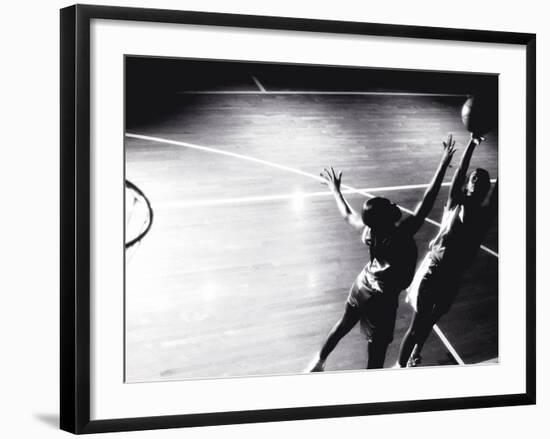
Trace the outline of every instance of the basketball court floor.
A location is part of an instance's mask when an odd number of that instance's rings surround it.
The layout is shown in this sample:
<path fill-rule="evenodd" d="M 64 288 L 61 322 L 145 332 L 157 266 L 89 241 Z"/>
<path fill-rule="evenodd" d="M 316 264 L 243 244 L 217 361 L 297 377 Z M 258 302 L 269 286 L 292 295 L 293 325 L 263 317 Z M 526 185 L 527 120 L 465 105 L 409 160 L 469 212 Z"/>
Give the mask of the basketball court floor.
<path fill-rule="evenodd" d="M 143 99 L 133 91 L 130 111 L 157 116 L 128 119 L 125 136 L 126 178 L 142 189 L 152 204 L 155 218 L 150 232 L 126 259 L 125 324 L 125 361 L 127 382 L 302 373 L 343 310 L 349 288 L 367 260 L 368 254 L 358 235 L 342 220 L 331 195 L 318 179 L 319 173 L 327 165 L 343 171 L 344 195 L 357 210 L 369 196 L 384 196 L 397 203 L 405 213 L 416 207 L 439 162 L 443 141 L 452 131 L 458 148 L 432 213 L 416 236 L 420 262 L 437 230 L 451 179 L 469 137 L 461 122 L 460 110 L 468 91 L 443 87 L 384 88 L 342 78 L 308 78 L 298 75 L 281 77 L 261 71 L 224 76 L 221 68 L 196 81 L 180 78 L 165 99 Z M 471 364 L 498 360 L 498 225 L 495 221 L 463 282 L 456 303 L 427 341 L 423 355 L 423 366 Z M 327 371 L 365 368 L 367 346 L 358 325 L 341 341 L 327 362 Z M 498 134 L 490 133 L 474 154 L 470 168 L 485 167 L 493 179 L 498 178 Z M 384 365 L 388 368 L 396 362 L 399 345 L 410 321 L 412 309 L 401 294 L 394 337 Z"/>

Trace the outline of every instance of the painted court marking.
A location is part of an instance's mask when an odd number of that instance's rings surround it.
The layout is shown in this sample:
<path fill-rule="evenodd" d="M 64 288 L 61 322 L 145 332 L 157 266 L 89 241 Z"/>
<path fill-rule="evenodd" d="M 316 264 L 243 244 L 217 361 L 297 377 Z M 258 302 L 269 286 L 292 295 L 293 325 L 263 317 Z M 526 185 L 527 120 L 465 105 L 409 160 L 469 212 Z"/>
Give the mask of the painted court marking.
<path fill-rule="evenodd" d="M 261 93 L 266 93 L 266 90 L 259 80 L 254 76 L 252 76 L 252 78 L 255 83 L 259 89 Z"/>
<path fill-rule="evenodd" d="M 178 146 L 182 146 L 188 148 L 227 156 L 244 160 L 264 165 L 310 178 L 320 182 L 324 181 L 320 176 L 313 174 L 294 168 L 245 155 L 226 151 L 216 148 L 151 136 L 142 135 L 133 133 L 126 133 L 125 137 Z M 428 185 L 417 185 L 393 186 L 382 188 L 377 188 L 357 189 L 350 186 L 342 184 L 343 192 L 360 194 L 369 198 L 375 197 L 371 192 L 383 190 L 399 190 L 424 187 Z M 434 325 L 433 329 L 459 365 L 464 365 L 464 362 L 443 333 L 437 325 Z M 283 197 L 292 198 L 296 197 L 296 194 L 275 195 L 270 197 L 246 197 L 248 200 L 257 201 L 284 199 Z M 498 258 L 498 253 L 482 245 L 481 248 L 490 254 Z M 323 191 L 312 193 L 308 196 L 318 196 L 325 195 L 330 192 Z M 440 223 L 426 217 L 426 221 L 440 227 Z M 177 207 L 178 203 L 163 204 L 163 206 L 173 207 Z M 411 210 L 399 206 L 401 210 L 413 215 Z M 229 199 L 229 203 L 240 199 Z M 451 183 L 443 183 L 447 186 Z"/>
<path fill-rule="evenodd" d="M 459 365 L 465 365 L 465 363 L 459 355 L 445 335 L 443 333 L 437 324 L 433 325 L 433 330 L 437 335 L 448 350 L 455 360 Z"/>
<path fill-rule="evenodd" d="M 301 192 L 256 196 L 251 196 L 214 199 L 187 201 L 181 201 L 165 203 L 156 203 L 156 209 L 171 209 L 208 206 L 257 203 L 273 201 L 289 200 L 293 200 L 327 196 L 331 196 L 333 192 L 327 191 L 318 191 L 316 192 Z M 415 184 L 413 185 L 392 186 L 380 187 L 361 188 L 356 190 L 367 192 L 376 192 L 395 191 L 413 189 L 427 188 L 430 184 Z M 341 191 L 344 194 L 349 194 L 356 193 L 356 191 L 345 189 Z M 451 186 L 451 182 L 444 182 L 440 185 L 446 187 Z M 497 179 L 492 179 L 491 182 L 494 183 Z"/>

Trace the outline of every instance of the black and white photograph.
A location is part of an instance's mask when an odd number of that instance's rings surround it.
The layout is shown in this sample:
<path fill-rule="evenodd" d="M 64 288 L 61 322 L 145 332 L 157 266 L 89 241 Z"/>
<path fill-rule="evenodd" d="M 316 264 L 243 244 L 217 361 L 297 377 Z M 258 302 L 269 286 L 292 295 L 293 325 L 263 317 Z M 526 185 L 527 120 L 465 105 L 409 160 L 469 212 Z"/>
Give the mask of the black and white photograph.
<path fill-rule="evenodd" d="M 124 190 L 125 217 L 124 300 L 124 375 L 126 383 L 343 372 L 384 368 L 398 374 L 419 367 L 468 367 L 499 363 L 499 316 L 498 179 L 499 175 L 498 74 L 479 72 L 456 72 L 138 56 L 124 57 Z"/>
<path fill-rule="evenodd" d="M 126 439 L 254 439 L 363 437 L 440 439 L 521 438 L 549 430 L 550 380 L 544 378 L 550 353 L 548 314 L 550 222 L 550 138 L 545 126 L 550 118 L 550 28 L 544 2 L 402 0 L 317 2 L 294 0 L 92 0 L 85 3 L 30 1 L 5 3 L 2 25 L 2 207 L 2 361 L 2 438 L 59 439 L 73 434 Z"/>

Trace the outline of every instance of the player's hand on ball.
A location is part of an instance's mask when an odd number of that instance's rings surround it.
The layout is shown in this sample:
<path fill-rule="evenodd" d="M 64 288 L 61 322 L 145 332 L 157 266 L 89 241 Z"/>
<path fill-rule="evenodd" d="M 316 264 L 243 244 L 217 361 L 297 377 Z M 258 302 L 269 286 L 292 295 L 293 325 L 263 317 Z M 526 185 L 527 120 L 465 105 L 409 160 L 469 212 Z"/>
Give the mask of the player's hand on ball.
<path fill-rule="evenodd" d="M 455 141 L 453 138 L 452 134 L 449 134 L 448 140 L 442 142 L 443 144 L 443 153 L 442 160 L 447 166 L 451 161 L 453 156 L 456 151 L 455 145 Z"/>
<path fill-rule="evenodd" d="M 474 133 L 471 133 L 471 137 L 472 141 L 474 141 L 478 146 L 482 141 L 486 140 L 485 139 L 482 135 Z"/>
<path fill-rule="evenodd" d="M 342 178 L 342 170 L 337 175 L 332 166 L 330 169 L 324 168 L 323 172 L 320 175 L 322 179 L 321 183 L 327 185 L 332 192 L 336 192 L 340 191 L 340 187 Z"/>

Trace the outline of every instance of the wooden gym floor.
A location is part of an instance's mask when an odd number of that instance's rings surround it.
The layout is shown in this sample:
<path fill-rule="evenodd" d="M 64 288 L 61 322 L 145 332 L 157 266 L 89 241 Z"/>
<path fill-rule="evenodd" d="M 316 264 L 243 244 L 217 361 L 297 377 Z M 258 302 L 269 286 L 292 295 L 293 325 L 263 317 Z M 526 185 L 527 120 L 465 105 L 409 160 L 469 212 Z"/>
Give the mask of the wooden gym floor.
<path fill-rule="evenodd" d="M 405 209 L 414 209 L 439 162 L 442 141 L 451 132 L 456 136 L 458 151 L 444 181 L 449 182 L 469 137 L 459 118 L 466 91 L 442 87 L 434 95 L 419 87 L 409 91 L 368 86 L 358 81 L 306 80 L 298 75 L 281 78 L 266 71 L 217 78 L 224 70 L 214 69 L 199 82 L 183 78 L 164 100 L 142 100 L 134 90 L 129 98 L 134 116 L 142 112 L 153 115 L 128 119 L 125 141 L 126 177 L 141 188 L 150 199 L 155 215 L 152 229 L 126 263 L 125 381 L 132 382 L 272 374 L 292 374 L 302 372 L 343 310 L 350 285 L 367 260 L 367 248 L 341 218 L 332 197 L 315 178 L 326 165 L 343 171 L 343 184 L 360 191 L 388 197 Z M 443 337 L 432 334 L 424 348 L 424 366 L 478 363 L 498 359 L 498 225 L 494 223 L 463 282 L 455 305 L 438 325 Z M 357 326 L 341 341 L 327 362 L 327 370 L 361 369 L 366 365 L 366 343 Z M 485 167 L 494 180 L 498 177 L 497 133 L 491 133 L 474 154 L 470 168 Z M 436 232 L 449 187 L 443 186 L 433 211 L 417 236 L 420 262 Z M 394 337 L 386 358 L 386 367 L 395 364 L 400 343 L 412 315 L 402 292 Z M 346 196 L 357 210 L 367 197 L 351 190 Z"/>

